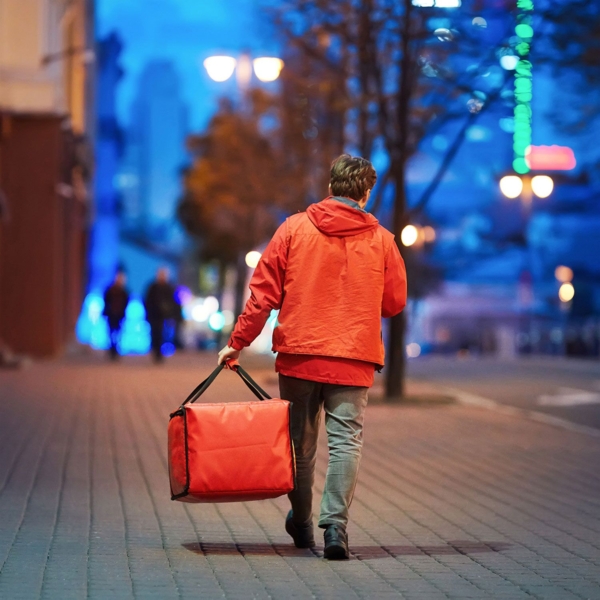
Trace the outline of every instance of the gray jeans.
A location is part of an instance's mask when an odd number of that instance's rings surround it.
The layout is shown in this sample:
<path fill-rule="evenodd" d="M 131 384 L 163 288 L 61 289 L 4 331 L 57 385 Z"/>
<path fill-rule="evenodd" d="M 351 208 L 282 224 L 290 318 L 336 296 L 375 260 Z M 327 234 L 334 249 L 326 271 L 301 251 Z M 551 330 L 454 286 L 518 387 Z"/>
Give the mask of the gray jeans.
<path fill-rule="evenodd" d="M 318 527 L 324 528 L 332 524 L 347 525 L 349 509 L 356 485 L 362 449 L 364 412 L 367 404 L 368 388 L 327 384 L 285 376 L 279 374 L 280 397 L 292 402 L 291 430 L 295 448 L 297 472 L 296 489 L 289 494 L 293 512 L 293 520 L 298 524 L 309 523 L 312 519 L 312 495 L 321 409 L 324 408 L 329 451 L 329 459 Z"/>

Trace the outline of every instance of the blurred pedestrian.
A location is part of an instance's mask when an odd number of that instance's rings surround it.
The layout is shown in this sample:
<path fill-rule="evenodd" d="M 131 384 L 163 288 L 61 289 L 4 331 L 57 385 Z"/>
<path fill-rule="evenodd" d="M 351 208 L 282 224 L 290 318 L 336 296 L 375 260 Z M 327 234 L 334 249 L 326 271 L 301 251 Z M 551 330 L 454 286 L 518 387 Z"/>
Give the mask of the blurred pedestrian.
<path fill-rule="evenodd" d="M 169 281 L 169 270 L 162 266 L 157 272 L 156 278 L 147 289 L 144 302 L 146 313 L 146 318 L 150 325 L 151 331 L 151 349 L 155 363 L 164 361 L 163 348 L 165 337 L 165 324 L 170 323 L 174 331 L 177 323 L 182 319 L 182 310 L 176 295 L 175 287 Z"/>
<path fill-rule="evenodd" d="M 277 231 L 260 259 L 250 283 L 251 295 L 226 347 L 220 351 L 218 362 L 235 357 L 257 337 L 274 308 L 279 310 L 278 323 L 273 335 L 273 350 L 278 352 L 276 363 L 281 397 L 292 402 L 291 426 L 296 455 L 297 486 L 289 496 L 292 508 L 287 516 L 285 526 L 297 547 L 305 548 L 315 546 L 312 517 L 312 494 L 321 408 L 324 408 L 329 448 L 329 460 L 318 525 L 324 529 L 324 556 L 329 559 L 346 559 L 349 555 L 346 528 L 362 450 L 363 421 L 368 389 L 373 384 L 374 370 L 384 366 L 384 349 L 381 333 L 381 317 L 393 317 L 404 309 L 407 294 L 405 266 L 393 237 L 365 208 L 376 179 L 376 173 L 370 162 L 362 158 L 342 155 L 331 164 L 330 197 L 285 220 Z"/>
<path fill-rule="evenodd" d="M 129 302 L 129 293 L 126 287 L 126 274 L 120 270 L 115 276 L 113 283 L 105 290 L 104 299 L 104 309 L 103 313 L 107 318 L 110 342 L 109 353 L 110 360 L 117 360 L 119 356 L 118 347 L 122 325 L 126 313 L 126 309 Z"/>

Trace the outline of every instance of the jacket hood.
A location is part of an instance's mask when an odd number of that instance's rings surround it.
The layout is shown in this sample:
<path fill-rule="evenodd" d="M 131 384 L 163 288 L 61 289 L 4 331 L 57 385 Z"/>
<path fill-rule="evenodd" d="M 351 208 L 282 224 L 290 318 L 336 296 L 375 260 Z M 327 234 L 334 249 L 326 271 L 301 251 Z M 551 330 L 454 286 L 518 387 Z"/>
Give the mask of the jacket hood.
<path fill-rule="evenodd" d="M 369 213 L 364 212 L 342 202 L 331 196 L 319 202 L 311 205 L 307 208 L 307 215 L 311 222 L 323 233 L 329 236 L 336 237 L 345 237 L 357 235 L 377 227 L 379 222 L 374 216 Z"/>

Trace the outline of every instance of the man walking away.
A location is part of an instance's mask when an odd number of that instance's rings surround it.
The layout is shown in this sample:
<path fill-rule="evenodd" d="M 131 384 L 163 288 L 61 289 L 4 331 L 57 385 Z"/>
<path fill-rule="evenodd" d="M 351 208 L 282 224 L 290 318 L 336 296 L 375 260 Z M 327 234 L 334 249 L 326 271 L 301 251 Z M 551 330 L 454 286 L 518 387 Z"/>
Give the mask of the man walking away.
<path fill-rule="evenodd" d="M 146 320 L 149 322 L 151 330 L 151 349 L 153 356 L 155 362 L 159 363 L 164 360 L 162 349 L 164 337 L 165 322 L 169 320 L 177 320 L 181 314 L 181 308 L 176 298 L 174 286 L 169 283 L 169 270 L 163 267 L 158 269 L 155 281 L 151 283 L 147 290 L 144 301 L 146 313 Z"/>
<path fill-rule="evenodd" d="M 285 220 L 277 231 L 263 254 L 250 282 L 251 296 L 237 322 L 228 344 L 219 354 L 219 363 L 235 357 L 258 336 L 273 309 L 279 310 L 278 323 L 273 335 L 273 350 L 278 352 L 275 368 L 279 374 L 280 396 L 292 402 L 292 435 L 296 451 L 297 487 L 289 496 L 291 507 L 284 526 L 298 548 L 315 546 L 312 518 L 312 494 L 320 416 L 323 407 L 329 448 L 329 460 L 318 525 L 324 530 L 324 556 L 329 559 L 344 559 L 349 557 L 346 525 L 356 483 L 363 442 L 363 421 L 368 389 L 373 384 L 374 372 L 385 364 L 380 317 L 391 317 L 401 312 L 406 304 L 406 276 L 404 264 L 392 234 L 386 230 L 364 209 L 376 180 L 376 173 L 370 162 L 362 158 L 342 155 L 331 164 L 330 197 Z"/>
<path fill-rule="evenodd" d="M 129 302 L 129 294 L 126 288 L 126 275 L 122 272 L 117 272 L 114 281 L 106 290 L 104 296 L 104 309 L 103 313 L 107 318 L 110 341 L 109 356 L 111 360 L 117 360 L 119 356 L 118 349 L 118 345 L 123 319 L 124 321 L 127 306 Z"/>

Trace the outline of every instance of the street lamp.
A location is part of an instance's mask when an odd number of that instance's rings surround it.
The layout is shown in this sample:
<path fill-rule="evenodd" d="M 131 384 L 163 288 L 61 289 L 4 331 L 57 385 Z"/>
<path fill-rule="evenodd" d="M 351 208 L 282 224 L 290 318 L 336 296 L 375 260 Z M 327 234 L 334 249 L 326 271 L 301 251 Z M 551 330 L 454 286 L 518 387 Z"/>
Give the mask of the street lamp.
<path fill-rule="evenodd" d="M 251 66 L 249 57 L 244 54 L 238 59 L 231 56 L 221 55 L 211 56 L 204 60 L 203 64 L 210 78 L 217 82 L 223 82 L 229 80 L 236 69 L 239 83 L 242 88 L 247 87 L 250 82 L 253 70 L 257 78 L 263 82 L 271 82 L 277 80 L 285 63 L 281 59 L 274 57 L 260 57 L 253 60 Z"/>
<path fill-rule="evenodd" d="M 281 59 L 273 57 L 262 57 L 253 60 L 254 73 L 260 81 L 267 82 L 275 81 L 279 76 L 284 64 Z"/>
<path fill-rule="evenodd" d="M 410 224 L 404 227 L 400 235 L 401 242 L 406 248 L 415 245 L 419 247 L 423 245 L 423 243 L 433 243 L 436 238 L 436 233 L 434 228 L 430 226 L 425 226 L 423 227 Z"/>
<path fill-rule="evenodd" d="M 518 176 L 514 175 L 503 176 L 499 183 L 501 191 L 507 198 L 511 199 L 515 199 L 522 193 L 523 189 L 523 183 L 522 179 Z"/>
<path fill-rule="evenodd" d="M 229 56 L 211 56 L 204 60 L 204 66 L 210 78 L 217 82 L 223 82 L 229 79 L 232 75 L 236 66 L 236 59 Z"/>
<path fill-rule="evenodd" d="M 404 246 L 408 247 L 412 246 L 417 242 L 419 235 L 417 228 L 413 225 L 408 225 L 403 228 L 401 235 L 401 241 Z"/>
<path fill-rule="evenodd" d="M 561 284 L 558 293 L 559 298 L 563 305 L 568 304 L 574 297 L 576 291 L 572 282 L 574 274 L 572 269 L 567 266 L 560 265 L 555 268 L 555 279 Z"/>
<path fill-rule="evenodd" d="M 555 277 L 559 282 L 564 283 L 568 283 L 572 281 L 574 275 L 572 269 L 563 265 L 561 265 L 555 268 Z"/>
<path fill-rule="evenodd" d="M 554 189 L 554 183 L 552 178 L 547 175 L 537 175 L 533 177 L 514 175 L 506 175 L 500 179 L 499 185 L 500 189 L 504 196 L 510 199 L 515 199 L 521 196 L 525 204 L 530 205 L 534 195 L 542 199 L 549 197 Z"/>
<path fill-rule="evenodd" d="M 561 302 L 566 304 L 572 300 L 575 294 L 575 290 L 573 284 L 569 282 L 565 282 L 560 286 L 558 294 Z"/>
<path fill-rule="evenodd" d="M 551 177 L 544 175 L 537 175 L 532 178 L 531 182 L 531 186 L 534 194 L 538 197 L 543 199 L 549 197 L 552 192 L 554 187 L 554 183 Z"/>
<path fill-rule="evenodd" d="M 261 257 L 261 253 L 257 251 L 251 251 L 246 254 L 245 259 L 246 265 L 251 268 L 256 268 Z"/>

